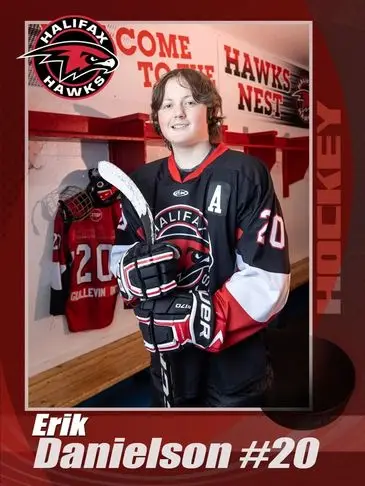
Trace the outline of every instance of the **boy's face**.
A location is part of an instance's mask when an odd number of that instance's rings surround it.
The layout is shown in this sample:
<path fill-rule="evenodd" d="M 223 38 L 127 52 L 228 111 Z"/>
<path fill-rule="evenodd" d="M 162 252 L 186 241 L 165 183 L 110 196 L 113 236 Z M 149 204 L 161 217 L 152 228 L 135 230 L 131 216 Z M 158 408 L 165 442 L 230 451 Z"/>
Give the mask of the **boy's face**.
<path fill-rule="evenodd" d="M 158 113 L 158 120 L 163 136 L 170 142 L 172 146 L 191 146 L 197 143 L 209 140 L 207 120 L 207 106 L 194 100 L 191 90 L 186 81 L 182 78 L 171 78 L 166 82 L 165 89 L 164 98 Z"/>

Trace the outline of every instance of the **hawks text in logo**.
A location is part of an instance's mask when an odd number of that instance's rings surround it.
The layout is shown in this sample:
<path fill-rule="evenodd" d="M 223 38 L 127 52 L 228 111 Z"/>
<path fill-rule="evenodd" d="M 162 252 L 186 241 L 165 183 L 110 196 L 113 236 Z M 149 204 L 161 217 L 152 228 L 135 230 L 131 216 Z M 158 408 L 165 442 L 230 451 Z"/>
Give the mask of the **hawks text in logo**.
<path fill-rule="evenodd" d="M 298 115 L 300 119 L 305 125 L 309 125 L 309 111 L 310 107 L 309 90 L 309 81 L 306 79 L 302 79 L 298 84 L 296 91 L 292 95 L 296 100 L 296 104 Z"/>
<path fill-rule="evenodd" d="M 191 206 L 185 205 L 175 205 L 167 208 L 158 213 L 155 217 L 156 231 L 156 238 L 159 240 L 166 240 L 178 246 L 181 252 L 181 256 L 179 260 L 179 265 L 177 281 L 179 288 L 191 290 L 205 290 L 209 288 L 210 278 L 210 269 L 213 264 L 212 252 L 208 227 L 208 222 L 202 213 L 197 209 Z"/>
<path fill-rule="evenodd" d="M 107 31 L 98 23 L 85 17 L 73 16 L 67 16 L 56 20 L 46 26 L 39 35 L 32 50 L 19 57 L 22 58 L 31 58 L 34 71 L 42 85 L 54 94 L 64 98 L 81 99 L 94 95 L 107 85 L 119 63 L 113 41 Z"/>

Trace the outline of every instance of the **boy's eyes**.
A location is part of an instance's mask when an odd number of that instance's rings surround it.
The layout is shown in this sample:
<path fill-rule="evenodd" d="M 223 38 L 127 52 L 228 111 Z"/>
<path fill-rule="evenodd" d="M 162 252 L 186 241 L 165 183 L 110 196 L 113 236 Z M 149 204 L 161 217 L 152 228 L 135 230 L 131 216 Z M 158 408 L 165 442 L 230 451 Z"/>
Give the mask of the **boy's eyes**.
<path fill-rule="evenodd" d="M 198 103 L 194 100 L 185 100 L 183 104 L 186 106 L 194 106 Z M 173 107 L 173 103 L 167 102 L 169 103 L 163 103 L 161 107 L 161 109 L 168 109 Z"/>

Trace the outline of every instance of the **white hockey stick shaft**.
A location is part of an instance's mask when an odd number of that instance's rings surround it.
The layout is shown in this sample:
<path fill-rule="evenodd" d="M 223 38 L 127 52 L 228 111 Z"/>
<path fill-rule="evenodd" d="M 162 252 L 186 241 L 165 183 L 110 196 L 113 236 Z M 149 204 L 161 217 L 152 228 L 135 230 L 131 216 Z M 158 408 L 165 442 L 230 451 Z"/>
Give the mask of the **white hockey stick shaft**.
<path fill-rule="evenodd" d="M 146 236 L 147 242 L 153 244 L 155 240 L 155 228 L 153 216 L 149 206 L 143 195 L 132 179 L 119 168 L 115 165 L 107 161 L 100 161 L 98 164 L 99 175 L 104 179 L 115 187 L 128 199 L 141 220 Z M 159 353 L 161 369 L 161 379 L 164 396 L 164 403 L 165 407 L 171 407 L 173 403 L 171 370 L 168 358 Z"/>

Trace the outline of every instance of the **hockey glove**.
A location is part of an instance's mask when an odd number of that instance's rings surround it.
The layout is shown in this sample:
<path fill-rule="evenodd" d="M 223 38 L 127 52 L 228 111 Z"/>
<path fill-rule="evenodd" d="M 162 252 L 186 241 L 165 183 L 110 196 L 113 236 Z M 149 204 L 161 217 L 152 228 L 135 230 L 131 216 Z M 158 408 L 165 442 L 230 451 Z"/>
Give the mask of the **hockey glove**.
<path fill-rule="evenodd" d="M 197 292 L 182 292 L 154 301 L 141 302 L 134 310 L 136 316 L 139 322 L 145 346 L 149 352 L 155 352 L 157 348 L 161 352 L 175 350 L 189 343 L 207 350 L 218 340 L 223 341 L 222 331 L 215 335 L 215 313 L 211 296 L 205 291 Z"/>
<path fill-rule="evenodd" d="M 177 285 L 176 280 L 178 259 L 180 256 L 180 251 L 176 246 L 169 243 L 158 243 L 151 245 L 141 242 L 136 244 L 126 252 L 121 260 L 119 272 L 120 278 L 120 287 L 123 297 L 127 300 L 131 300 L 134 296 L 142 300 L 151 299 L 166 295 L 172 291 Z"/>

